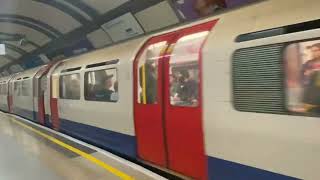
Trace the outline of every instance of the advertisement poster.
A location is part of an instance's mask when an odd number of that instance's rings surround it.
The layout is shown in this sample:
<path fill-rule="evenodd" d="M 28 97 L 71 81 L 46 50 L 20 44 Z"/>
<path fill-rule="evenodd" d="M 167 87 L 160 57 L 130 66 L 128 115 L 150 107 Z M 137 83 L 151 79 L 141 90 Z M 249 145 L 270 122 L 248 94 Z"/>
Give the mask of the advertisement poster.
<path fill-rule="evenodd" d="M 174 5 L 178 12 L 184 19 L 188 20 L 192 20 L 203 17 L 207 16 L 216 12 L 224 9 L 239 6 L 250 2 L 257 1 L 255 0 L 174 0 Z"/>

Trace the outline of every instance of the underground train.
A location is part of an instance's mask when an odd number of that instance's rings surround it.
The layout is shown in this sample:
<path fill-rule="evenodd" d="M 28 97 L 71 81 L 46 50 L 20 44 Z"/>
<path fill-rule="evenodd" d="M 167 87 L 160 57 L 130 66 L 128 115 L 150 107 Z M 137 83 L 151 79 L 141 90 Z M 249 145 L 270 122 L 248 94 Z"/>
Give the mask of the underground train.
<path fill-rule="evenodd" d="M 3 111 L 21 116 L 32 121 L 77 138 L 102 148 L 142 162 L 189 178 L 203 180 L 293 180 L 297 179 L 316 180 L 320 179 L 320 135 L 319 130 L 320 84 L 320 0 L 268 0 L 235 9 L 171 29 L 121 43 L 84 54 L 17 73 L 0 79 L 0 107 Z"/>

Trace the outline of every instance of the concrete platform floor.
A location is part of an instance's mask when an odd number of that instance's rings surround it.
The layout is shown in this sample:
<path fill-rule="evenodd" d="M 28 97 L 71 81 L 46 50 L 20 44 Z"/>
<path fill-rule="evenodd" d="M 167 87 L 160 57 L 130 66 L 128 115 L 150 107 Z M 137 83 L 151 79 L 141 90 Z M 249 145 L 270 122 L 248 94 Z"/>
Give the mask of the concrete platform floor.
<path fill-rule="evenodd" d="M 144 180 L 155 179 L 160 180 L 164 178 L 147 170 L 142 167 L 125 160 L 105 151 L 51 130 L 29 122 L 18 117 L 0 112 L 0 180 L 89 180 L 106 180 L 129 179 Z"/>

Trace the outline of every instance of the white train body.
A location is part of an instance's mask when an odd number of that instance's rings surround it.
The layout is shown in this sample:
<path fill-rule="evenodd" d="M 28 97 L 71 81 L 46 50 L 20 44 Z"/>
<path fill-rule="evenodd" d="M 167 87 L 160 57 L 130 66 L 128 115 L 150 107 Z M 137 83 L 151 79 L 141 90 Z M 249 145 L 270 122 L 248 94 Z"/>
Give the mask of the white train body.
<path fill-rule="evenodd" d="M 13 77 L 0 78 L 0 87 L 3 83 L 8 88 L 9 81 L 13 84 L 25 78 L 30 92 L 24 96 L 18 96 L 16 91 L 0 93 L 1 110 L 9 111 L 9 94 L 13 93 L 11 112 L 129 158 L 145 162 L 196 179 L 225 180 L 268 180 L 272 179 L 283 180 L 306 179 L 315 180 L 320 179 L 318 164 L 320 160 L 320 136 L 318 129 L 320 122 L 316 114 L 293 112 L 287 104 L 291 103 L 286 72 L 287 62 L 285 55 L 290 45 L 305 47 L 299 42 L 306 42 L 310 48 L 320 40 L 320 1 L 314 0 L 307 1 L 295 0 L 270 0 L 257 3 L 149 36 L 139 38 L 45 66 L 25 71 Z M 178 97 L 179 93 L 173 88 L 184 88 L 178 83 L 174 86 L 176 76 L 192 79 L 196 85 L 188 87 L 189 98 Z M 42 89 L 41 93 L 34 95 L 35 81 Z M 107 87 L 107 92 L 101 90 Z M 315 105 L 310 106 L 316 109 Z"/>
<path fill-rule="evenodd" d="M 9 80 L 15 75 L 13 75 L 9 76 L 0 78 L 0 109 L 5 112 L 9 112 L 8 97 L 8 93 L 9 85 L 8 84 Z"/>

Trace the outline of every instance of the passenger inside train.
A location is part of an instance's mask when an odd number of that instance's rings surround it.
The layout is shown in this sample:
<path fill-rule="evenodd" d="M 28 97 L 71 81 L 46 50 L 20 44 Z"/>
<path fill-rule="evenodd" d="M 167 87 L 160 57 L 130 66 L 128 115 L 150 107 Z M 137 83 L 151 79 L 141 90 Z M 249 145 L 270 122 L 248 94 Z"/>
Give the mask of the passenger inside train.
<path fill-rule="evenodd" d="M 97 101 L 113 102 L 117 102 L 119 97 L 118 95 L 118 91 L 117 74 L 116 69 L 106 69 L 108 70 L 103 70 L 88 72 L 85 75 L 86 82 L 85 80 L 86 97 L 85 95 L 86 100 Z"/>
<path fill-rule="evenodd" d="M 291 111 L 298 112 L 302 112 L 314 114 L 320 114 L 320 50 L 320 44 L 318 40 L 299 43 L 295 43 L 287 46 L 286 50 L 285 57 L 287 64 L 287 74 L 288 102 L 288 107 Z"/>
<path fill-rule="evenodd" d="M 320 144 L 320 0 L 130 0 L 0 0 L 0 180 L 43 180 L 119 180 L 262 180 L 319 180 Z"/>
<path fill-rule="evenodd" d="M 141 89 L 140 96 L 141 100 L 139 100 L 145 104 L 156 104 L 157 102 L 157 91 L 158 87 L 157 83 L 158 77 L 158 71 L 157 73 L 158 66 L 157 59 L 160 58 L 156 56 L 152 50 L 147 50 L 146 55 L 146 60 L 144 64 L 139 68 L 139 77 L 140 77 L 139 81 L 139 85 Z"/>
<path fill-rule="evenodd" d="M 171 104 L 177 106 L 197 106 L 198 104 L 198 87 L 199 83 L 195 78 L 195 69 L 184 69 L 176 70 L 178 69 L 174 70 L 173 71 L 173 75 L 171 76 L 172 78 L 170 92 L 171 90 Z"/>

